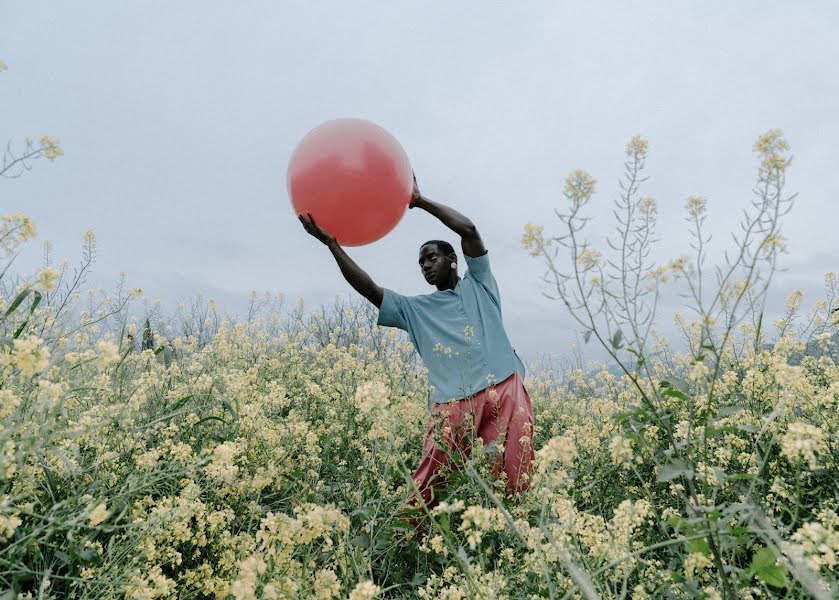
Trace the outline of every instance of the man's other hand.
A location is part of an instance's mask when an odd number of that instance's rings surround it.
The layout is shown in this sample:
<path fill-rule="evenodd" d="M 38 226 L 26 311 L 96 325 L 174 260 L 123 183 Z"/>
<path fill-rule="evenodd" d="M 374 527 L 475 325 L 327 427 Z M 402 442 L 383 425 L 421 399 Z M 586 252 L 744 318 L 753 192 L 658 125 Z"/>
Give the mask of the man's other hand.
<path fill-rule="evenodd" d="M 336 241 L 335 237 L 317 224 L 316 223 L 310 212 L 307 212 L 308 220 L 306 218 L 303 214 L 299 214 L 298 217 L 307 232 L 327 246 Z"/>
<path fill-rule="evenodd" d="M 407 208 L 411 209 L 416 206 L 418 201 L 422 199 L 422 196 L 418 186 L 415 174 L 413 176 L 413 187 L 411 199 Z"/>

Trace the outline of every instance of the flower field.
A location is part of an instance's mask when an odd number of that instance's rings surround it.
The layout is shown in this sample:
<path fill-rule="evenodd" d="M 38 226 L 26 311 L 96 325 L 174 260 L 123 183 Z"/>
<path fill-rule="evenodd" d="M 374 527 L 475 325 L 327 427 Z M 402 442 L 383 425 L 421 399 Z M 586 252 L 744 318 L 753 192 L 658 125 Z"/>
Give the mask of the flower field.
<path fill-rule="evenodd" d="M 406 520 L 411 471 L 418 463 L 428 415 L 426 378 L 409 342 L 394 331 L 375 327 L 375 309 L 360 304 L 337 305 L 309 314 L 266 303 L 241 321 L 224 319 L 210 304 L 167 324 L 157 318 L 149 327 L 136 317 L 139 293 L 120 286 L 114 294 L 79 294 L 80 276 L 95 251 L 95 235 L 86 235 L 82 267 L 48 266 L 29 279 L 4 276 L 0 329 L 0 573 L 0 597 L 47 598 L 472 598 L 830 598 L 839 592 L 839 370 L 835 342 L 835 274 L 826 276 L 827 298 L 802 315 L 800 294 L 791 295 L 785 316 L 768 327 L 758 320 L 681 322 L 686 339 L 678 344 L 654 335 L 628 347 L 617 334 L 607 337 L 617 356 L 644 356 L 617 376 L 611 370 L 530 367 L 525 383 L 533 401 L 537 460 L 528 491 L 515 500 L 502 497 L 503 482 L 491 480 L 487 460 L 498 448 L 477 446 L 471 457 L 460 457 L 443 503 L 419 517 L 425 536 L 418 536 Z M 0 241 L 7 258 L 36 234 L 34 224 L 21 214 L 2 217 Z M 594 183 L 577 172 L 569 178 L 568 194 L 582 207 Z M 592 280 L 599 260 L 594 250 L 583 248 L 574 264 Z M 538 252 L 547 245 L 540 228 L 530 226 L 524 243 Z M 721 292 L 729 307 L 745 284 Z M 649 220 L 650 200 L 639 197 L 640 216 Z M 693 198 L 688 208 L 698 220 L 705 206 Z M 626 151 L 636 158 L 647 149 L 636 141 Z M 686 272 L 678 260 L 667 272 Z M 777 158 L 778 142 L 763 155 Z M 761 166 L 778 175 L 779 164 Z"/>

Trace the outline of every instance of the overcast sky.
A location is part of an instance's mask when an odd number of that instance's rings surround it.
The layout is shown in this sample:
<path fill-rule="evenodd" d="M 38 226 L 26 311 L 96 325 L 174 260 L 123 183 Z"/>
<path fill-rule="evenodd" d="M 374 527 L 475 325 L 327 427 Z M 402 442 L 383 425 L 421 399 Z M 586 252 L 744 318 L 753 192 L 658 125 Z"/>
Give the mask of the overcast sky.
<path fill-rule="evenodd" d="M 59 136 L 65 155 L 55 162 L 39 161 L 30 174 L 0 183 L 0 210 L 22 210 L 35 219 L 41 238 L 53 240 L 57 257 L 76 260 L 83 231 L 97 231 L 99 256 L 91 283 L 109 285 L 124 271 L 130 283 L 170 306 L 201 293 L 236 311 L 252 289 L 278 291 L 312 306 L 352 293 L 327 250 L 306 234 L 291 211 L 285 184 L 287 162 L 298 140 L 317 124 L 339 117 L 363 117 L 389 129 L 408 153 L 424 194 L 459 210 L 475 221 L 486 243 L 501 290 L 507 333 L 524 357 L 565 350 L 575 331 L 561 306 L 541 296 L 542 264 L 520 248 L 523 225 L 536 221 L 555 231 L 554 208 L 564 204 L 560 186 L 570 170 L 585 168 L 599 183 L 590 207 L 597 244 L 612 225 L 610 214 L 627 140 L 637 132 L 651 141 L 646 192 L 659 200 L 661 257 L 687 252 L 683 205 L 689 194 L 707 196 L 714 243 L 721 252 L 740 209 L 748 204 L 757 168 L 751 144 L 770 127 L 783 129 L 795 155 L 787 183 L 800 197 L 784 228 L 790 250 L 773 291 L 773 305 L 795 287 L 816 299 L 826 271 L 839 269 L 836 230 L 839 213 L 839 2 L 412 2 L 121 2 L 2 0 L 0 7 L 0 57 L 9 67 L 0 76 L 0 138 L 19 144 L 42 133 Z M 458 239 L 429 214 L 413 209 L 383 241 L 347 251 L 379 284 L 409 295 L 430 292 L 415 263 L 419 243 L 430 238 Z M 38 244 L 33 244 L 18 268 L 37 264 Z"/>

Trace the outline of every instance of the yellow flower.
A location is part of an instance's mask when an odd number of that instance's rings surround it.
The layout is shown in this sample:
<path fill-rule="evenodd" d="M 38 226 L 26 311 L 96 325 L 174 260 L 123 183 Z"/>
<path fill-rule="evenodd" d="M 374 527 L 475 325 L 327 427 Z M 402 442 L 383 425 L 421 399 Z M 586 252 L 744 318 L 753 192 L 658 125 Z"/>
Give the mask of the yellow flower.
<path fill-rule="evenodd" d="M 792 313 L 797 312 L 801 305 L 803 294 L 800 290 L 796 290 L 789 295 L 786 299 L 785 303 L 785 307 L 787 312 Z"/>
<path fill-rule="evenodd" d="M 334 570 L 330 569 L 322 569 L 316 574 L 314 587 L 315 591 L 315 598 L 318 600 L 327 600 L 340 596 L 341 584 Z"/>
<path fill-rule="evenodd" d="M 374 598 L 379 595 L 381 589 L 371 581 L 368 580 L 358 583 L 350 593 L 349 600 L 369 600 Z"/>
<path fill-rule="evenodd" d="M 640 201 L 639 205 L 639 209 L 640 213 L 644 216 L 651 216 L 657 213 L 657 202 L 654 198 L 650 197 L 645 197 Z"/>
<path fill-rule="evenodd" d="M 20 398 L 16 395 L 12 389 L 4 388 L 0 390 L 0 418 L 4 418 L 11 414 L 20 403 Z"/>
<path fill-rule="evenodd" d="M 789 150 L 789 144 L 783 137 L 783 132 L 779 129 L 773 129 L 760 136 L 754 145 L 754 150 L 762 154 L 769 154 L 782 152 Z"/>
<path fill-rule="evenodd" d="M 51 267 L 45 267 L 39 271 L 39 282 L 38 284 L 42 292 L 49 292 L 55 289 L 60 273 Z"/>
<path fill-rule="evenodd" d="M 96 233 L 92 230 L 86 230 L 83 235 L 83 245 L 91 249 L 95 247 L 96 243 Z"/>
<path fill-rule="evenodd" d="M 362 413 L 368 414 L 377 410 L 382 410 L 388 407 L 389 403 L 389 396 L 390 392 L 386 384 L 380 381 L 370 381 L 359 384 L 356 390 L 355 399 L 356 405 Z"/>
<path fill-rule="evenodd" d="M 586 249 L 577 256 L 577 262 L 581 267 L 583 272 L 591 270 L 600 264 L 601 255 L 598 251 L 591 249 Z"/>
<path fill-rule="evenodd" d="M 710 373 L 710 369 L 705 365 L 704 361 L 695 361 L 693 366 L 691 370 L 688 374 L 689 380 L 693 382 L 697 382 L 703 379 Z"/>
<path fill-rule="evenodd" d="M 762 248 L 764 252 L 764 255 L 769 256 L 775 252 L 786 253 L 787 249 L 786 239 L 781 234 L 770 234 L 765 237 L 762 244 Z"/>
<path fill-rule="evenodd" d="M 537 453 L 537 458 L 541 469 L 545 469 L 550 465 L 556 462 L 559 462 L 565 465 L 572 465 L 577 455 L 577 449 L 573 439 L 566 436 L 557 436 L 550 439 Z"/>
<path fill-rule="evenodd" d="M 754 150 L 761 155 L 761 165 L 764 170 L 768 171 L 783 172 L 788 164 L 788 160 L 784 153 L 789 150 L 789 144 L 783 137 L 783 132 L 778 129 L 773 129 L 759 137 L 754 146 Z"/>
<path fill-rule="evenodd" d="M 524 249 L 528 250 L 530 255 L 535 256 L 539 254 L 544 247 L 544 241 L 542 236 L 543 232 L 543 228 L 541 225 L 529 224 L 525 224 L 525 232 L 522 237 L 522 245 Z"/>
<path fill-rule="evenodd" d="M 88 518 L 90 527 L 96 527 L 107 519 L 110 514 L 107 508 L 106 503 L 102 502 L 97 505 L 96 507 L 89 511 Z"/>
<path fill-rule="evenodd" d="M 690 196 L 686 202 L 685 207 L 692 218 L 697 219 L 703 216 L 706 211 L 706 201 L 704 198 L 697 196 Z"/>
<path fill-rule="evenodd" d="M 5 256 L 11 255 L 17 247 L 29 239 L 33 238 L 37 235 L 34 223 L 23 212 L 19 211 L 17 213 L 0 215 L 0 249 L 2 249 Z"/>
<path fill-rule="evenodd" d="M 708 557 L 701 553 L 692 553 L 684 558 L 683 563 L 686 578 L 690 580 L 695 580 L 696 574 L 710 567 L 712 563 Z"/>
<path fill-rule="evenodd" d="M 588 201 L 594 192 L 595 180 L 583 170 L 576 170 L 569 175 L 566 179 L 564 191 L 565 195 L 576 205 L 583 205 Z"/>
<path fill-rule="evenodd" d="M 96 347 L 98 353 L 103 367 L 106 368 L 111 365 L 119 362 L 120 358 L 118 347 L 111 341 L 102 340 L 102 341 L 97 342 Z"/>
<path fill-rule="evenodd" d="M 8 517 L 0 515 L 0 539 L 8 539 L 13 535 L 15 531 L 22 523 L 21 519 L 15 514 Z"/>
<path fill-rule="evenodd" d="M 642 160 L 647 157 L 648 149 L 648 141 L 643 138 L 637 134 L 632 137 L 626 148 L 626 156 L 634 158 L 638 160 Z"/>
<path fill-rule="evenodd" d="M 48 348 L 42 346 L 43 340 L 37 336 L 31 335 L 24 338 L 19 338 L 14 340 L 13 353 L 13 361 L 25 377 L 30 377 L 44 370 L 48 364 L 50 353 Z"/>
<path fill-rule="evenodd" d="M 811 469 L 817 467 L 817 455 L 824 453 L 827 447 L 827 435 L 822 429 L 804 422 L 797 422 L 789 425 L 786 432 L 780 437 L 781 454 L 791 461 L 804 460 Z"/>
<path fill-rule="evenodd" d="M 619 465 L 623 465 L 631 462 L 633 454 L 631 441 L 616 434 L 611 440 L 609 446 L 609 452 L 615 464 Z"/>
<path fill-rule="evenodd" d="M 239 468 L 235 463 L 236 457 L 241 453 L 242 449 L 239 443 L 232 441 L 228 441 L 219 445 L 213 450 L 212 461 L 205 467 L 205 471 L 209 476 L 224 482 L 233 482 L 239 474 Z"/>
<path fill-rule="evenodd" d="M 63 151 L 59 145 L 59 141 L 58 138 L 42 135 L 40 139 L 41 149 L 48 160 L 54 160 L 58 157 L 63 155 Z"/>

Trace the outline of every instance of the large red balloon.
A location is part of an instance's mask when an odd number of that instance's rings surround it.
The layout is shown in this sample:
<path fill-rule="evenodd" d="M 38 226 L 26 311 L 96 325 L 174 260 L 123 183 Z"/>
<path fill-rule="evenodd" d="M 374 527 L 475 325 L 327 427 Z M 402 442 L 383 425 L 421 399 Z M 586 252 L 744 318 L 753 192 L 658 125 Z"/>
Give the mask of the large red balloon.
<path fill-rule="evenodd" d="M 376 241 L 392 230 L 403 216 L 410 201 L 413 187 L 413 174 L 407 155 L 396 139 L 380 126 L 365 120 L 347 118 L 329 121 L 315 128 L 300 141 L 290 159 L 287 175 L 288 191 L 296 214 L 311 213 L 316 223 L 335 236 L 339 244 L 346 246 L 360 246 Z"/>

